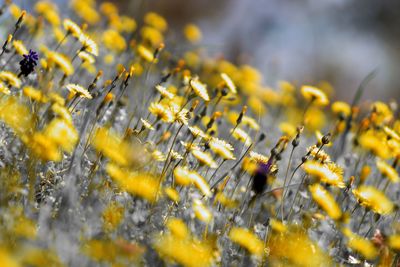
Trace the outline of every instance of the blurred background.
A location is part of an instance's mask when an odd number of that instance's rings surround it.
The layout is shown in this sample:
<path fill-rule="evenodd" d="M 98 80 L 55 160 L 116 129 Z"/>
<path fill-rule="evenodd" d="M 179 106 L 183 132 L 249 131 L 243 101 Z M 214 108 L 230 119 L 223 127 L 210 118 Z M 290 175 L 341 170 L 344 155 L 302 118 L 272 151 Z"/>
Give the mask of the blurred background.
<path fill-rule="evenodd" d="M 259 68 L 263 74 L 266 83 L 273 86 L 280 79 L 309 83 L 324 80 L 329 81 L 337 91 L 336 98 L 350 100 L 361 80 L 375 69 L 379 71 L 367 89 L 363 99 L 400 99 L 400 1 L 394 0 L 259 0 L 148 0 L 119 1 L 114 0 L 127 14 L 138 17 L 145 11 L 153 10 L 166 17 L 172 31 L 180 31 L 187 22 L 194 22 L 204 31 L 202 44 L 212 53 L 222 54 L 227 58 L 238 63 L 249 63 Z"/>

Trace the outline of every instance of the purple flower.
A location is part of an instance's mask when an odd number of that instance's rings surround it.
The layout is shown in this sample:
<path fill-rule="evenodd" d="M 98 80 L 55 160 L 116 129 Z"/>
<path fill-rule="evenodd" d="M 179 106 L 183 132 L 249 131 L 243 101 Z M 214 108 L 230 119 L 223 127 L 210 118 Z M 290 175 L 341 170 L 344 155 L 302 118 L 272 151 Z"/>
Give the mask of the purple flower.
<path fill-rule="evenodd" d="M 20 76 L 24 75 L 25 77 L 29 75 L 29 74 L 33 72 L 39 58 L 37 52 L 30 50 L 28 54 L 27 55 L 23 55 L 24 58 L 20 61 L 20 72 L 19 76 Z"/>

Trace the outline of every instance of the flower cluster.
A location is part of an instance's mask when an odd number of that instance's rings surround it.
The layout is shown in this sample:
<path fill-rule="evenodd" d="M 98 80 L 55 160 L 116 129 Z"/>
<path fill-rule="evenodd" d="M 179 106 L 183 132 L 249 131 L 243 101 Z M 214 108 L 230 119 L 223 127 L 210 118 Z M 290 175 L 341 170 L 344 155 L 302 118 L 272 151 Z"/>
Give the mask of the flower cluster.
<path fill-rule="evenodd" d="M 183 26 L 181 34 L 171 34 L 166 19 L 154 12 L 145 13 L 138 19 L 123 15 L 113 3 L 88 0 L 71 0 L 67 9 L 60 10 L 52 1 L 39 0 L 27 12 L 5 0 L 2 22 L 8 30 L 0 57 L 0 260 L 1 266 L 160 266 L 313 266 L 362 265 L 397 266 L 400 262 L 399 186 L 400 124 L 396 102 L 358 102 L 365 86 L 361 86 L 352 104 L 333 100 L 333 87 L 326 81 L 306 85 L 281 80 L 274 86 L 266 86 L 259 71 L 250 65 L 237 65 L 223 58 L 210 56 L 201 46 L 202 31 L 193 22 Z M 185 43 L 185 51 L 173 48 L 178 42 Z"/>

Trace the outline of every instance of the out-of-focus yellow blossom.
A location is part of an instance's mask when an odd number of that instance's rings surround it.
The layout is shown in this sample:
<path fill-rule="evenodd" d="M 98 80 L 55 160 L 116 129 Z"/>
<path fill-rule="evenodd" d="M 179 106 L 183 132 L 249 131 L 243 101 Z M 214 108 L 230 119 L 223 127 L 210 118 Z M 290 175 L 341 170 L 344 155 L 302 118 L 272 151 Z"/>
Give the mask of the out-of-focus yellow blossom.
<path fill-rule="evenodd" d="M 19 6 L 13 3 L 9 6 L 9 9 L 11 14 L 14 18 L 15 19 L 19 19 L 22 13 L 23 12 Z"/>
<path fill-rule="evenodd" d="M 9 89 L 6 85 L 3 84 L 5 83 L 0 82 L 0 93 L 4 94 L 5 95 L 10 95 L 11 91 Z"/>
<path fill-rule="evenodd" d="M 43 249 L 33 248 L 26 251 L 25 250 L 22 261 L 25 267 L 26 266 L 30 266 L 34 267 L 47 266 L 62 267 L 64 266 L 58 255 L 53 251 L 49 249 Z"/>
<path fill-rule="evenodd" d="M 108 30 L 104 32 L 102 36 L 103 44 L 110 50 L 114 51 L 118 53 L 122 53 L 127 47 L 127 45 L 124 37 L 114 30 Z"/>
<path fill-rule="evenodd" d="M 112 15 L 110 19 L 110 27 L 122 33 L 131 33 L 135 31 L 137 27 L 137 25 L 136 21 L 132 18 L 125 16 L 120 16 Z"/>
<path fill-rule="evenodd" d="M 115 134 L 104 128 L 99 128 L 96 133 L 93 140 L 93 145 L 96 149 L 114 162 L 122 166 L 128 166 L 132 164 L 137 160 L 138 160 L 137 156 L 138 154 L 134 153 L 135 150 L 140 149 L 136 147 L 123 140 Z M 141 157 L 145 156 L 146 159 L 146 154 L 141 154 Z M 139 152 L 143 153 L 143 151 Z"/>
<path fill-rule="evenodd" d="M 237 207 L 238 205 L 238 201 L 233 200 L 228 197 L 223 193 L 222 192 L 218 192 L 215 197 L 216 202 L 217 201 L 223 206 L 229 209 L 233 209 Z"/>
<path fill-rule="evenodd" d="M 229 237 L 233 242 L 238 244 L 248 250 L 249 253 L 258 257 L 262 256 L 264 252 L 264 243 L 253 233 L 252 233 L 247 229 L 237 227 L 233 227 L 229 233 Z"/>
<path fill-rule="evenodd" d="M 79 17 L 89 24 L 93 25 L 97 24 L 100 20 L 100 16 L 98 12 L 96 11 L 95 7 L 91 6 L 94 5 L 88 2 L 89 1 L 73 0 L 72 3 L 72 7 L 73 9 Z"/>
<path fill-rule="evenodd" d="M 273 233 L 268 243 L 269 247 L 269 262 L 274 266 L 288 265 L 291 266 L 302 266 L 306 267 L 311 266 L 331 266 L 331 259 L 316 243 L 309 239 L 308 235 L 303 230 L 297 229 L 289 229 L 283 233 Z"/>
<path fill-rule="evenodd" d="M 86 241 L 83 246 L 83 252 L 92 259 L 98 262 L 105 262 L 112 263 L 113 266 L 122 266 L 118 263 L 124 264 L 122 263 L 130 262 L 130 264 L 137 265 L 142 255 L 145 251 L 144 248 L 134 243 L 131 243 L 123 239 L 111 240 L 107 239 L 101 240 L 91 239 L 93 240 Z"/>
<path fill-rule="evenodd" d="M 156 85 L 156 87 L 155 87 L 157 91 L 161 94 L 161 96 L 169 99 L 173 99 L 175 95 L 168 90 L 164 86 L 160 85 Z"/>
<path fill-rule="evenodd" d="M 82 51 L 87 52 L 93 55 L 94 56 L 98 56 L 99 51 L 98 50 L 98 46 L 97 44 L 92 38 L 85 34 L 81 34 L 79 37 L 79 41 L 81 42 L 82 46 L 80 52 Z"/>
<path fill-rule="evenodd" d="M 396 170 L 396 169 L 391 166 L 386 162 L 380 159 L 376 159 L 376 164 L 379 170 L 382 174 L 382 175 L 386 177 L 393 183 L 398 183 L 400 180 L 399 176 Z"/>
<path fill-rule="evenodd" d="M 2 266 L 9 267 L 20 267 L 21 265 L 19 263 L 5 248 L 1 247 L 0 248 L 0 261 L 2 264 Z"/>
<path fill-rule="evenodd" d="M 54 66 L 62 70 L 65 75 L 68 76 L 72 75 L 74 72 L 74 68 L 70 60 L 67 56 L 56 52 L 50 51 L 47 54 L 47 61 L 48 67 L 52 67 Z"/>
<path fill-rule="evenodd" d="M 301 87 L 301 93 L 306 100 L 313 103 L 313 104 L 321 106 L 325 106 L 329 104 L 329 100 L 324 92 L 322 91 L 318 88 L 311 86 L 305 85 Z"/>
<path fill-rule="evenodd" d="M 314 200 L 328 215 L 330 217 L 335 220 L 339 220 L 342 216 L 342 212 L 339 206 L 336 202 L 334 198 L 324 187 L 319 184 L 309 185 L 309 189 Z"/>
<path fill-rule="evenodd" d="M 377 213 L 383 215 L 391 214 L 394 208 L 394 205 L 391 200 L 387 198 L 385 194 L 381 191 L 372 186 L 367 186 L 364 185 L 352 190 L 353 193 L 359 203 L 363 206 Z"/>
<path fill-rule="evenodd" d="M 154 12 L 150 12 L 145 15 L 144 20 L 145 23 L 157 29 L 162 32 L 163 32 L 167 29 L 168 25 L 166 20 L 161 16 L 158 14 Z"/>
<path fill-rule="evenodd" d="M 45 127 L 44 132 L 45 136 L 64 150 L 70 153 L 73 151 L 78 140 L 78 133 L 72 125 L 65 121 L 60 119 L 54 119 Z"/>
<path fill-rule="evenodd" d="M 372 260 L 376 258 L 379 254 L 373 243 L 367 239 L 364 238 L 354 233 L 350 230 L 350 229 L 347 228 L 343 229 L 343 233 L 348 239 L 348 244 L 347 244 L 350 249 L 354 250 L 362 255 L 365 259 L 370 260 Z"/>
<path fill-rule="evenodd" d="M 190 236 L 189 230 L 185 224 L 181 219 L 174 218 L 170 218 L 167 223 L 166 225 L 168 229 L 174 237 L 176 237 L 180 239 L 185 239 Z"/>
<path fill-rule="evenodd" d="M 262 116 L 266 114 L 267 110 L 267 109 L 264 104 L 261 100 L 260 98 L 253 96 L 248 99 L 247 104 L 257 116 Z"/>
<path fill-rule="evenodd" d="M 270 225 L 272 230 L 278 233 L 282 233 L 286 232 L 288 228 L 287 227 L 285 224 L 278 220 L 271 218 L 269 224 Z"/>
<path fill-rule="evenodd" d="M 78 53 L 79 58 L 82 60 L 83 64 L 87 63 L 92 64 L 95 62 L 95 58 L 90 54 L 86 52 L 82 52 L 84 51 Z"/>
<path fill-rule="evenodd" d="M 124 207 L 119 204 L 115 202 L 111 202 L 104 210 L 102 213 L 103 224 L 103 228 L 108 232 L 113 231 L 118 227 L 123 220 L 124 216 Z"/>
<path fill-rule="evenodd" d="M 67 33 L 67 35 L 71 34 L 75 39 L 79 39 L 80 37 L 83 33 L 80 27 L 75 23 L 72 20 L 68 19 L 64 19 L 63 22 L 63 26 L 65 30 Z"/>
<path fill-rule="evenodd" d="M 204 178 L 195 171 L 188 170 L 187 168 L 180 167 L 176 167 L 174 171 L 174 175 L 176 183 L 183 186 L 188 186 L 192 184 L 207 197 L 211 196 L 211 192 L 210 187 Z"/>
<path fill-rule="evenodd" d="M 28 54 L 28 50 L 27 49 L 21 40 L 14 40 L 13 42 L 13 46 L 17 54 L 23 56 L 21 55 L 25 55 Z"/>
<path fill-rule="evenodd" d="M 0 102 L 0 119 L 11 128 L 12 128 L 17 136 L 21 137 L 25 135 L 29 135 L 32 130 L 33 130 L 34 124 L 33 116 L 31 112 L 28 107 L 18 102 L 17 97 L 10 97 L 5 100 Z"/>
<path fill-rule="evenodd" d="M 380 124 L 387 123 L 391 121 L 393 117 L 393 113 L 387 104 L 386 104 L 382 102 L 378 101 L 373 103 L 372 110 L 375 111 L 376 115 L 377 115 L 375 118 L 375 123 L 379 125 Z"/>
<path fill-rule="evenodd" d="M 148 48 L 146 46 L 142 45 L 138 45 L 137 47 L 137 51 L 140 57 L 149 62 L 151 62 L 155 61 L 154 53 Z"/>
<path fill-rule="evenodd" d="M 232 129 L 231 132 L 232 136 L 236 139 L 243 143 L 247 146 L 251 145 L 252 143 L 251 137 L 242 129 L 240 128 L 235 128 L 237 129 Z"/>
<path fill-rule="evenodd" d="M 305 128 L 311 132 L 315 131 L 320 130 L 325 126 L 326 122 L 326 117 L 325 113 L 318 108 L 314 107 L 310 107 L 305 114 L 304 118 Z"/>
<path fill-rule="evenodd" d="M 189 83 L 191 87 L 196 94 L 197 95 L 205 101 L 210 101 L 210 97 L 209 97 L 206 85 L 201 82 L 197 79 L 192 78 Z"/>
<path fill-rule="evenodd" d="M 208 241 L 200 241 L 190 235 L 187 231 L 183 231 L 183 227 L 178 227 L 175 222 L 175 226 L 171 227 L 171 233 L 167 233 L 156 237 L 153 242 L 153 246 L 158 253 L 164 260 L 187 267 L 202 267 L 211 266 L 214 260 L 214 252 L 213 247 Z"/>
<path fill-rule="evenodd" d="M 164 188 L 164 190 L 165 194 L 169 197 L 168 198 L 177 203 L 178 202 L 180 201 L 180 196 L 178 191 L 172 188 Z"/>
<path fill-rule="evenodd" d="M 387 144 L 386 139 L 375 131 L 370 130 L 360 135 L 358 139 L 359 144 L 365 149 L 368 150 L 374 154 L 382 159 L 387 159 L 391 157 L 391 152 Z"/>
<path fill-rule="evenodd" d="M 297 132 L 296 127 L 292 124 L 288 122 L 281 122 L 279 125 L 279 127 L 283 134 L 287 135 L 289 137 L 293 137 L 295 136 Z"/>
<path fill-rule="evenodd" d="M 155 47 L 163 43 L 164 42 L 164 38 L 161 32 L 155 28 L 146 26 L 145 26 L 141 28 L 141 34 L 142 38 L 152 45 L 154 47 Z"/>
<path fill-rule="evenodd" d="M 21 84 L 21 80 L 12 72 L 8 71 L 1 71 L 0 74 L 0 80 L 6 84 L 7 84 L 13 87 L 20 88 Z"/>
<path fill-rule="evenodd" d="M 345 187 L 345 183 L 343 181 L 343 176 L 332 170 L 326 165 L 315 161 L 308 161 L 303 164 L 303 169 L 304 169 L 306 173 L 319 179 L 321 182 L 336 186 L 340 188 L 344 188 Z"/>
<path fill-rule="evenodd" d="M 388 237 L 388 243 L 390 248 L 396 251 L 400 251 L 400 235 L 393 235 Z"/>
<path fill-rule="evenodd" d="M 127 192 L 136 196 L 141 197 L 145 199 L 150 202 L 155 202 L 157 199 L 159 184 L 158 180 L 150 174 L 144 173 L 130 173 L 125 171 L 116 165 L 111 163 L 108 163 L 106 168 L 107 172 L 110 176 L 118 185 L 121 189 Z"/>
<path fill-rule="evenodd" d="M 201 40 L 202 36 L 201 29 L 200 31 L 199 27 L 194 24 L 187 24 L 184 28 L 184 34 L 187 40 L 193 43 L 196 43 Z"/>
<path fill-rule="evenodd" d="M 13 233 L 17 236 L 19 237 L 31 239 L 35 239 L 37 236 L 37 227 L 35 222 L 29 219 L 23 215 L 21 214 L 16 218 L 13 229 Z"/>
<path fill-rule="evenodd" d="M 371 167 L 367 165 L 365 165 L 361 168 L 360 175 L 360 184 L 363 184 L 366 180 L 369 175 L 370 175 L 371 171 Z"/>
<path fill-rule="evenodd" d="M 198 219 L 201 221 L 208 223 L 212 220 L 212 214 L 204 204 L 199 199 L 195 199 L 193 202 L 193 210 L 196 217 Z"/>
<path fill-rule="evenodd" d="M 331 107 L 333 113 L 337 115 L 343 115 L 346 117 L 348 117 L 349 116 L 351 112 L 351 108 L 349 104 L 345 102 L 339 101 L 337 101 L 333 103 Z"/>
<path fill-rule="evenodd" d="M 35 101 L 44 103 L 48 102 L 48 100 L 47 96 L 42 93 L 41 91 L 30 86 L 25 86 L 23 89 L 23 94 L 31 99 Z"/>

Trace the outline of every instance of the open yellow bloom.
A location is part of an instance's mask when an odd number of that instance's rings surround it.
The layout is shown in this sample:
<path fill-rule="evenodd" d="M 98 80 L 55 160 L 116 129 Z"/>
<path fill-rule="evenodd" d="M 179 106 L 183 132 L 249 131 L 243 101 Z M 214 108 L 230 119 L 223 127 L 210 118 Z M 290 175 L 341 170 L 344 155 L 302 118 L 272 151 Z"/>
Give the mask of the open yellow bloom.
<path fill-rule="evenodd" d="M 163 105 L 159 103 L 154 102 L 152 103 L 151 103 L 149 107 L 149 111 L 155 116 L 163 121 L 168 123 L 173 122 L 174 118 L 174 116 L 171 110 Z"/>
<path fill-rule="evenodd" d="M 327 165 L 314 161 L 308 161 L 303 164 L 303 168 L 306 173 L 319 179 L 321 182 L 336 186 L 340 188 L 344 188 L 345 187 L 345 183 L 343 181 L 343 176 L 333 170 L 330 169 Z"/>
<path fill-rule="evenodd" d="M 198 219 L 201 221 L 208 223 L 212 220 L 212 214 L 209 210 L 199 199 L 195 199 L 193 203 L 193 210 L 196 217 Z"/>
<path fill-rule="evenodd" d="M 80 37 L 83 33 L 80 27 L 75 23 L 72 20 L 68 19 L 64 19 L 63 22 L 63 26 L 68 35 L 71 34 L 75 39 L 79 39 Z"/>
<path fill-rule="evenodd" d="M 48 102 L 48 98 L 42 93 L 43 92 L 30 86 L 25 86 L 23 89 L 23 94 L 31 99 L 35 101 L 44 103 Z"/>
<path fill-rule="evenodd" d="M 247 146 L 250 146 L 252 143 L 251 137 L 242 129 L 237 127 L 236 129 L 232 129 L 231 132 L 232 136 L 236 139 L 243 143 Z"/>
<path fill-rule="evenodd" d="M 206 85 L 202 83 L 197 79 L 190 79 L 189 83 L 191 87 L 196 94 L 197 95 L 205 101 L 210 101 L 210 97 L 209 97 Z"/>
<path fill-rule="evenodd" d="M 143 45 L 138 45 L 137 48 L 137 53 L 138 53 L 140 57 L 149 62 L 153 62 L 155 60 L 154 55 L 154 54 L 150 49 Z"/>
<path fill-rule="evenodd" d="M 306 100 L 311 102 L 314 104 L 321 106 L 325 106 L 329 104 L 329 100 L 324 92 L 322 91 L 318 88 L 311 86 L 305 85 L 301 87 L 301 93 Z"/>
<path fill-rule="evenodd" d="M 394 208 L 394 205 L 391 200 L 389 200 L 383 192 L 379 190 L 372 186 L 366 186 L 362 185 L 356 189 L 353 189 L 352 191 L 358 202 L 363 206 L 377 213 L 383 215 L 391 214 Z"/>
<path fill-rule="evenodd" d="M 104 45 L 110 50 L 114 51 L 118 53 L 122 53 L 127 47 L 127 45 L 124 37 L 114 30 L 108 30 L 103 33 L 102 38 Z"/>
<path fill-rule="evenodd" d="M 196 159 L 201 163 L 199 164 L 205 165 L 209 167 L 214 169 L 218 167 L 217 163 L 215 162 L 210 154 L 206 152 L 204 152 L 200 150 L 194 149 L 196 150 L 192 150 L 191 152 Z"/>
<path fill-rule="evenodd" d="M 232 160 L 236 159 L 233 153 L 232 154 L 233 148 L 229 143 L 217 138 L 211 138 L 211 140 L 209 142 L 210 149 L 215 153 L 221 157 L 225 160 Z"/>
<path fill-rule="evenodd" d="M 369 240 L 362 237 L 354 233 L 350 231 L 350 229 L 346 228 L 343 231 L 344 235 L 348 238 L 348 247 L 353 250 L 357 251 L 359 253 L 365 258 L 368 260 L 372 260 L 376 258 L 379 254 L 373 243 Z"/>
<path fill-rule="evenodd" d="M 69 76 L 73 74 L 74 72 L 74 68 L 70 60 L 67 56 L 56 52 L 50 51 L 47 54 L 48 59 L 47 62 L 48 66 L 50 67 L 54 66 L 62 70 L 66 76 Z"/>
<path fill-rule="evenodd" d="M 319 184 L 309 185 L 309 189 L 314 200 L 328 215 L 330 217 L 335 220 L 337 220 L 341 218 L 342 214 L 342 212 L 339 206 L 336 202 L 334 198 L 324 187 Z"/>
<path fill-rule="evenodd" d="M 161 16 L 158 14 L 154 12 L 150 12 L 145 15 L 144 20 L 145 23 L 163 32 L 167 29 L 168 25 L 166 20 Z"/>
<path fill-rule="evenodd" d="M 351 112 L 351 108 L 349 104 L 345 102 L 339 101 L 337 101 L 333 103 L 331 108 L 333 113 L 337 115 L 343 114 L 346 118 L 347 117 L 349 116 Z"/>
<path fill-rule="evenodd" d="M 81 42 L 82 46 L 81 51 L 84 51 L 89 53 L 93 55 L 94 56 L 98 56 L 98 46 L 96 42 L 86 34 L 81 34 L 79 37 L 79 41 Z"/>
<path fill-rule="evenodd" d="M 237 227 L 233 227 L 229 233 L 229 237 L 233 242 L 238 244 L 248 250 L 249 253 L 256 256 L 260 257 L 263 255 L 264 251 L 264 245 L 263 241 L 258 238 L 257 236 L 246 229 Z"/>
<path fill-rule="evenodd" d="M 29 53 L 27 49 L 21 40 L 14 40 L 13 42 L 13 46 L 17 54 L 23 56 L 21 55 L 25 55 Z"/>
<path fill-rule="evenodd" d="M 77 84 L 70 84 L 66 85 L 66 87 L 68 90 L 69 91 L 73 93 L 73 94 L 77 94 L 79 97 L 83 98 L 92 99 L 92 97 L 88 90 Z"/>
<path fill-rule="evenodd" d="M 13 87 L 20 88 L 21 84 L 21 80 L 12 72 L 6 71 L 1 71 L 0 74 L 0 80 L 5 83 Z"/>
<path fill-rule="evenodd" d="M 358 139 L 360 146 L 367 150 L 368 150 L 374 154 L 382 159 L 387 159 L 391 157 L 391 152 L 387 144 L 385 136 L 383 136 L 374 131 L 369 130 L 361 135 Z"/>

